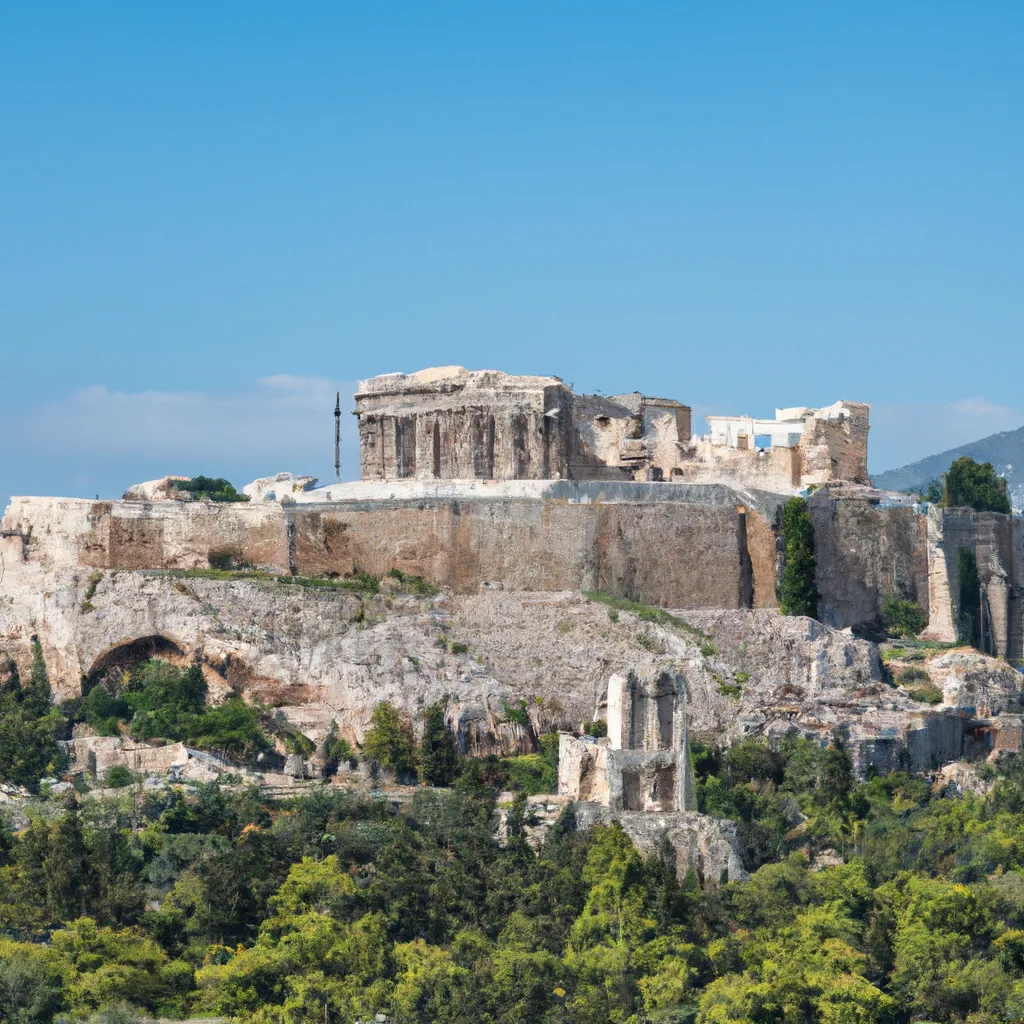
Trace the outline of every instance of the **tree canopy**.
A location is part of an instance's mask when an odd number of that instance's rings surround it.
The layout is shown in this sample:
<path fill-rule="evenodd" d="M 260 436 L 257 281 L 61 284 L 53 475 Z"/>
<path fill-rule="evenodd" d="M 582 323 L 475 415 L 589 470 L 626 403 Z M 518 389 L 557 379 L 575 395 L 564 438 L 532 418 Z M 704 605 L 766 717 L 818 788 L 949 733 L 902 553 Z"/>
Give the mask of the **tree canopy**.
<path fill-rule="evenodd" d="M 1006 480 L 997 475 L 991 463 L 978 463 L 966 455 L 953 462 L 944 477 L 943 505 L 950 507 L 970 507 L 978 511 L 1011 512 L 1011 505 L 1007 490 Z"/>

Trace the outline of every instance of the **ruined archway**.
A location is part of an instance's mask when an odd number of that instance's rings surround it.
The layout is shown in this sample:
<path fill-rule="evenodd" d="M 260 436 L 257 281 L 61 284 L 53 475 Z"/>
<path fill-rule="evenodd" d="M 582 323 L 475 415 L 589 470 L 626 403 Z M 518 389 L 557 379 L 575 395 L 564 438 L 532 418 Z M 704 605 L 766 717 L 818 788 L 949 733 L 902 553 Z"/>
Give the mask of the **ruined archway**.
<path fill-rule="evenodd" d="M 107 648 L 95 659 L 92 666 L 82 679 L 82 695 L 87 694 L 96 684 L 101 684 L 109 690 L 115 690 L 124 673 L 145 661 L 156 658 L 179 664 L 187 659 L 185 648 L 177 641 L 160 634 L 155 634 L 122 641 Z"/>

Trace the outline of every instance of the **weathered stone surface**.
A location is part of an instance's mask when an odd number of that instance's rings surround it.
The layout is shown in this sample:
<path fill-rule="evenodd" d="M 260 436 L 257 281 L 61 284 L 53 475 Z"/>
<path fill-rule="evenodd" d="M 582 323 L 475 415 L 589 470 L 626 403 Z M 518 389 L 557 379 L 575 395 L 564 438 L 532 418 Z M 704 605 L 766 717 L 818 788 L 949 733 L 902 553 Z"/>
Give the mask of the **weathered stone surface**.
<path fill-rule="evenodd" d="M 695 482 L 729 482 L 790 493 L 806 486 L 842 479 L 867 484 L 868 405 L 843 401 L 823 409 L 794 408 L 776 411 L 776 420 L 758 420 L 747 417 L 709 417 L 710 435 L 694 439 L 691 408 L 671 399 L 649 397 L 636 392 L 611 396 L 576 394 L 557 377 L 515 376 L 492 370 L 474 371 L 454 366 L 379 376 L 360 382 L 355 399 L 359 426 L 362 480 L 463 479 L 685 480 Z M 770 435 L 770 448 L 759 451 L 754 443 L 762 433 Z"/>
<path fill-rule="evenodd" d="M 282 472 L 272 476 L 259 478 L 243 487 L 242 492 L 253 502 L 286 502 L 294 499 L 296 495 L 310 490 L 315 487 L 318 481 L 314 476 L 295 475 L 289 472 Z"/>
<path fill-rule="evenodd" d="M 652 603 L 678 607 L 737 607 L 770 601 L 774 592 L 774 539 L 769 530 L 749 528 L 759 514 L 751 509 L 740 515 L 735 494 L 714 488 L 675 491 L 677 500 L 647 502 L 643 484 L 632 501 L 580 500 L 450 499 L 280 507 L 278 503 L 215 504 L 211 502 L 92 502 L 70 499 L 15 499 L 4 518 L 3 554 L 13 572 L 25 562 L 46 569 L 205 569 L 212 551 L 233 546 L 256 566 L 308 575 L 351 573 L 356 567 L 382 575 L 395 567 L 464 593 L 476 592 L 483 583 L 500 580 L 506 589 L 548 591 L 607 589 Z"/>
<path fill-rule="evenodd" d="M 749 877 L 742 863 L 735 823 L 694 812 L 641 812 L 613 811 L 592 803 L 575 804 L 577 826 L 584 829 L 597 824 L 618 823 L 644 856 L 657 855 L 665 837 L 675 852 L 677 875 L 681 881 L 690 869 L 694 870 L 703 885 L 713 887 L 726 882 L 744 880 Z"/>
<path fill-rule="evenodd" d="M 1024 656 L 1024 558 L 1024 519 L 991 512 L 978 513 L 970 509 L 932 507 L 927 516 L 927 548 L 930 618 L 924 637 L 947 642 L 956 642 L 960 606 L 959 551 L 964 549 L 973 555 L 977 566 L 981 592 L 981 621 L 979 625 L 981 645 L 988 653 L 1018 659 Z"/>
<path fill-rule="evenodd" d="M 945 765 L 936 773 L 933 790 L 949 798 L 961 798 L 969 793 L 978 796 L 984 796 L 991 790 L 993 783 L 981 776 L 977 765 L 960 761 Z"/>
<path fill-rule="evenodd" d="M 1004 661 L 986 656 L 969 648 L 945 652 L 932 658 L 925 666 L 933 683 L 943 691 L 944 704 L 973 712 L 985 718 L 1005 713 L 1020 713 L 1024 708 L 1024 676 Z"/>
<path fill-rule="evenodd" d="M 911 508 L 881 508 L 858 491 L 850 492 L 838 487 L 822 489 L 809 497 L 808 508 L 814 530 L 818 588 L 820 592 L 819 615 L 823 622 L 841 627 L 849 626 L 876 631 L 881 627 L 882 605 L 886 595 L 893 594 L 916 602 L 927 612 L 929 603 L 926 518 Z"/>
<path fill-rule="evenodd" d="M 123 499 L 129 501 L 140 501 L 173 500 L 178 493 L 173 485 L 176 482 L 185 481 L 191 478 L 184 476 L 169 475 L 160 479 L 132 485 L 124 492 Z"/>

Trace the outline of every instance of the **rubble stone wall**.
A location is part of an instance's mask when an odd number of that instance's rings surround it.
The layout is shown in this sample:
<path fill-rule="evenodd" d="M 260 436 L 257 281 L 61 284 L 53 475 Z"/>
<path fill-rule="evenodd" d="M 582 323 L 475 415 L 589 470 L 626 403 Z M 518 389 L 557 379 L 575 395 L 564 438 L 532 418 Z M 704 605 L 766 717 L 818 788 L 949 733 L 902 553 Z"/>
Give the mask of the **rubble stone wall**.
<path fill-rule="evenodd" d="M 865 500 L 836 499 L 823 490 L 810 496 L 808 507 L 813 525 L 817 563 L 817 583 L 820 594 L 819 617 L 825 623 L 840 627 L 868 625 L 880 621 L 884 596 L 892 594 L 915 601 L 927 611 L 929 603 L 926 519 L 912 508 L 881 508 Z"/>
<path fill-rule="evenodd" d="M 926 637 L 950 643 L 956 640 L 960 600 L 959 549 L 971 551 L 976 560 L 981 588 L 982 608 L 982 647 L 990 654 L 1019 660 L 1024 654 L 1024 520 L 999 513 L 987 512 L 979 513 L 967 508 L 931 508 L 927 521 L 927 554 L 929 570 L 929 597 L 932 613 Z"/>

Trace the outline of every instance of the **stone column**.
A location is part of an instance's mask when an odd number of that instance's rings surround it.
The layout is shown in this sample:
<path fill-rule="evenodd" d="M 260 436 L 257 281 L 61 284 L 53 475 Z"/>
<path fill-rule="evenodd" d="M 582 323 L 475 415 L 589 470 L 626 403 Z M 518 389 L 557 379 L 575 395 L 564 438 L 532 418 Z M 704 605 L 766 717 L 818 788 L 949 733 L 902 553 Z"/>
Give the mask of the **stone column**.
<path fill-rule="evenodd" d="M 631 681 L 627 675 L 613 674 L 609 679 L 607 697 L 607 729 L 611 748 L 616 750 L 628 748 L 632 729 L 632 688 Z"/>

